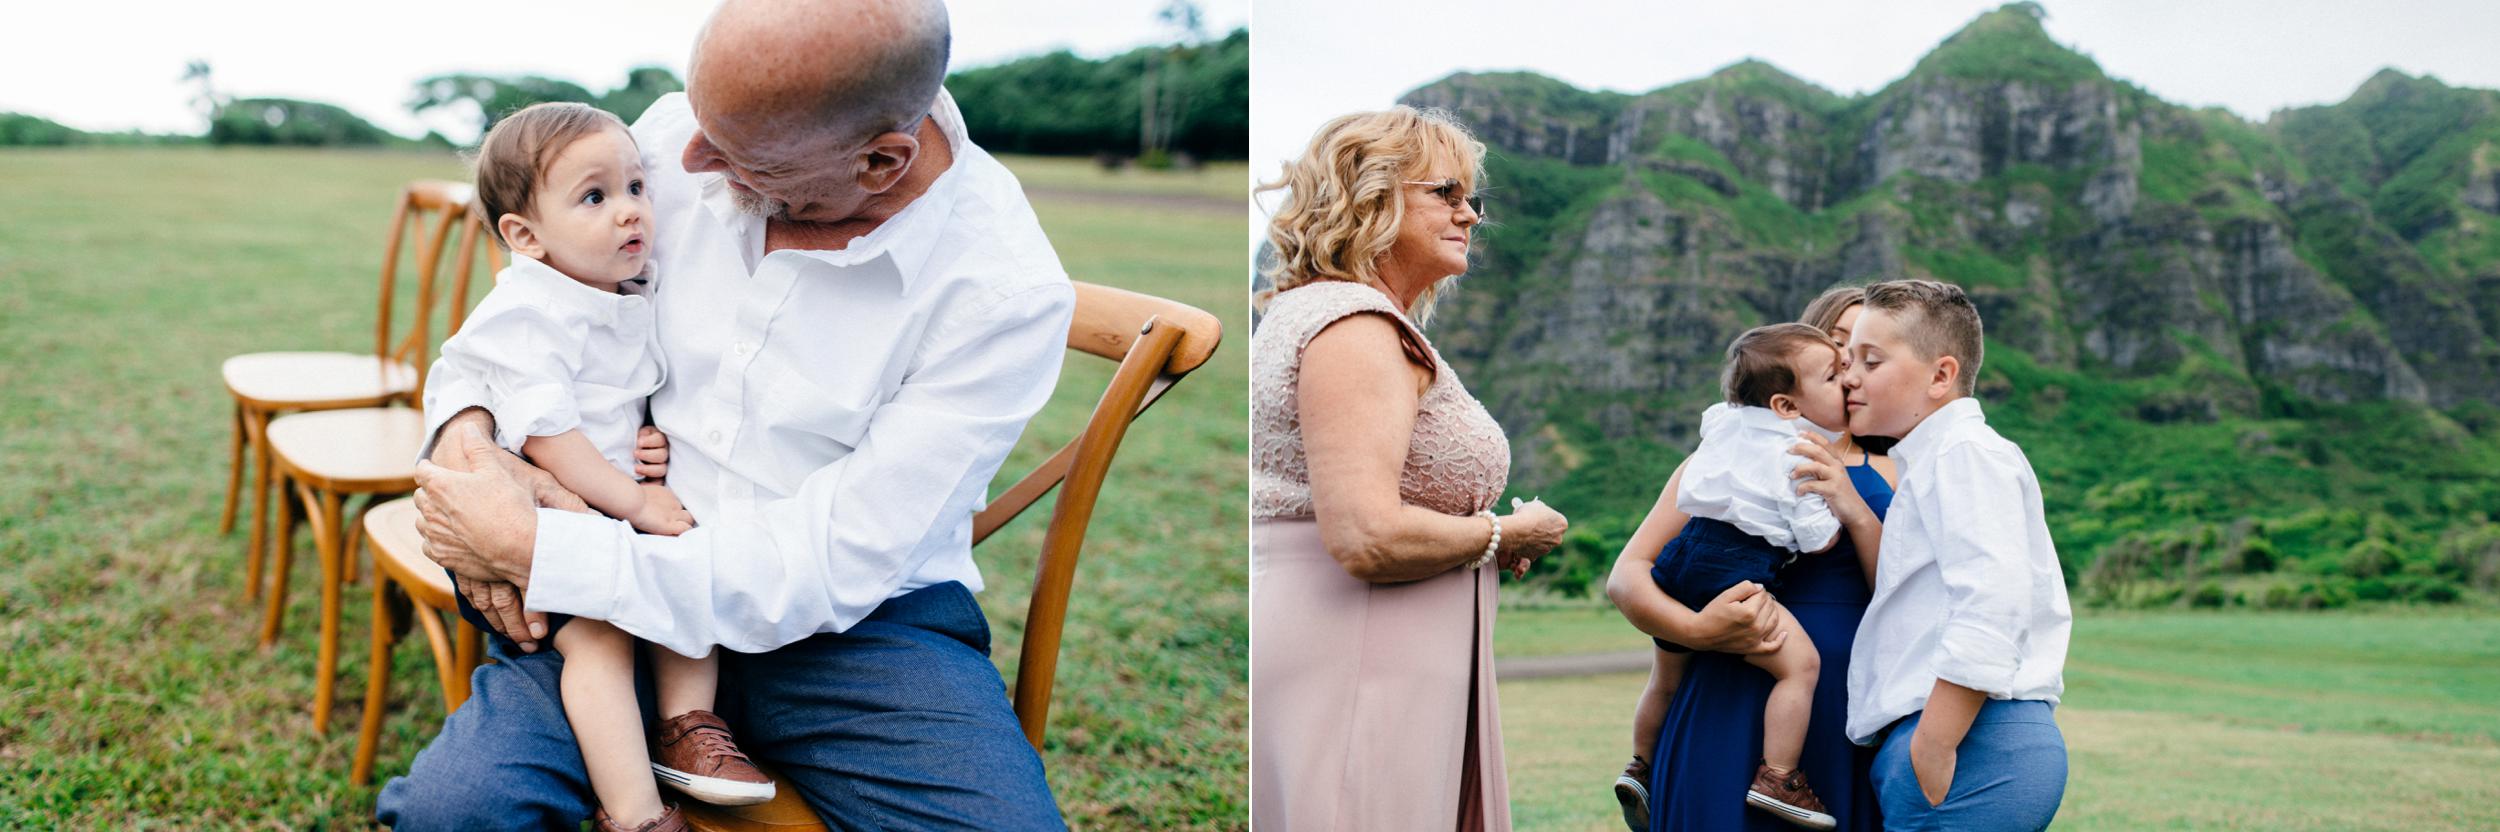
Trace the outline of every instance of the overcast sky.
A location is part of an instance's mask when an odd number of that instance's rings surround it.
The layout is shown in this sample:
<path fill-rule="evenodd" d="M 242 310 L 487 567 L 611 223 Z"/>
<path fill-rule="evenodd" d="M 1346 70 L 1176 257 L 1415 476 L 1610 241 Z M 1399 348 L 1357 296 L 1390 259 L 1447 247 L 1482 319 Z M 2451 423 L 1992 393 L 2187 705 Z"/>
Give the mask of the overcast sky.
<path fill-rule="evenodd" d="M 1908 73 L 1921 55 L 2000 0 L 1708 2 L 1633 0 L 1522 3 L 1487 0 L 1374 0 L 1255 0 L 1251 154 L 1254 176 L 1272 180 L 1284 159 L 1300 152 L 1313 130 L 1333 115 L 1390 105 L 1403 92 L 1460 70 L 1532 70 L 1589 89 L 1641 92 L 1704 75 L 1750 56 L 1843 95 L 1873 92 Z M 2339 101 L 2383 66 L 2434 75 L 2451 84 L 2500 88 L 2500 2 L 2351 2 L 2347 0 L 2044 0 L 2050 37 L 2092 56 L 2113 76 L 2133 81 L 2165 100 L 2192 106 L 2220 105 L 2256 121 L 2278 108 Z"/>
<path fill-rule="evenodd" d="M 634 65 L 661 65 L 683 76 L 695 33 L 716 3 L 705 0 L 454 0 L 410 5 L 324 0 L 250 0 L 246 2 L 110 2 L 59 0 L 10 4 L 0 43 L 0 110 L 30 113 L 86 130 L 198 133 L 206 127 L 188 103 L 194 91 L 179 81 L 188 59 L 207 59 L 221 92 L 240 97 L 285 97 L 336 103 L 391 131 L 415 137 L 432 128 L 463 142 L 476 135 L 475 112 L 458 115 L 437 112 L 422 121 L 404 107 L 417 79 L 439 73 L 537 74 L 579 83 L 596 94 L 616 87 Z M 1065 47 L 1092 58 L 1174 38 L 1154 16 L 1165 0 L 949 0 L 954 68 L 979 66 Z M 1211 37 L 1248 24 L 1250 0 L 1198 0 Z"/>

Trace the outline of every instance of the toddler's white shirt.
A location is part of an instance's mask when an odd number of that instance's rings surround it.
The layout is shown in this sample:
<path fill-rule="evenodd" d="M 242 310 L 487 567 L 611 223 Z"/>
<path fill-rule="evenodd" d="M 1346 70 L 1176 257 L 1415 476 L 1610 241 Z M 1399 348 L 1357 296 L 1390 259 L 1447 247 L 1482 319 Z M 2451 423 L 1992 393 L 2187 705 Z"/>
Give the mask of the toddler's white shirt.
<path fill-rule="evenodd" d="M 1745 532 L 1792 551 L 1815 552 L 1825 549 L 1840 531 L 1840 524 L 1819 494 L 1798 495 L 1789 474 L 1805 460 L 1791 451 L 1805 432 L 1834 436 L 1804 419 L 1784 419 L 1768 408 L 1732 405 L 1724 402 L 1713 405 L 1703 413 L 1700 445 L 1684 464 L 1677 504 L 1686 514 L 1728 522 Z"/>
<path fill-rule="evenodd" d="M 646 293 L 653 284 L 647 280 L 629 281 L 622 295 L 584 285 L 536 259 L 515 255 L 490 291 L 441 350 L 440 359 L 430 371 L 425 403 L 429 426 L 438 424 L 467 403 L 441 401 L 439 393 L 456 390 L 482 390 L 484 406 L 494 415 L 497 445 L 518 454 L 529 436 L 553 436 L 579 428 L 610 464 L 631 475 L 638 429 L 645 423 L 646 400 L 664 382 L 664 369 L 654 336 L 655 314 Z"/>

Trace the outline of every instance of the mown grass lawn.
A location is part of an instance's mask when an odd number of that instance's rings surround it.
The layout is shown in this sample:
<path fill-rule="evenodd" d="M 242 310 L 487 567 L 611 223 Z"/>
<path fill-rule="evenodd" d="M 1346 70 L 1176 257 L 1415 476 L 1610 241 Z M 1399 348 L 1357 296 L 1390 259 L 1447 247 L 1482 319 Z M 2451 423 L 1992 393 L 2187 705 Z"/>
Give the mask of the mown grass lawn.
<path fill-rule="evenodd" d="M 217 535 L 229 418 L 217 364 L 236 352 L 291 349 L 361 349 L 370 344 L 380 246 L 398 185 L 414 177 L 461 178 L 462 168 L 449 154 L 162 150 L 0 151 L 0 828 L 362 828 L 376 790 L 346 782 L 363 687 L 368 595 L 347 592 L 338 713 L 326 734 L 310 726 L 317 596 L 309 556 L 299 556 L 286 632 L 272 653 L 254 647 L 259 608 L 246 602 L 240 567 L 244 534 Z M 1238 165 L 1185 174 L 1099 173 L 1076 161 L 1009 159 L 1033 179 L 1036 207 L 1072 276 L 1179 299 L 1218 314 L 1229 330 L 1221 352 L 1131 431 L 1095 518 L 1070 615 L 1045 761 L 1064 809 L 1077 827 L 1231 829 L 1245 824 L 1246 624 L 1244 526 L 1247 319 L 1240 284 L 1244 173 Z M 992 587 L 981 596 L 996 635 L 995 658 L 1011 673 L 1045 507 L 1038 507 L 976 553 Z M 404 771 L 443 715 L 425 650 L 403 641 L 378 767 L 383 778 Z M 1080 356 L 1006 468 L 1016 475 L 1077 430 L 1108 377 L 1107 364 Z"/>
<path fill-rule="evenodd" d="M 2464 830 L 2500 828 L 2500 613 L 2480 608 L 2398 609 L 2320 613 L 2079 612 L 2058 719 L 2069 746 L 2071 777 L 2056 829 Z M 1501 694 L 1514 811 L 1520 830 L 1621 830 L 1608 785 L 1628 754 L 1630 709 L 1644 682 L 1638 673 L 1505 682 Z M 1624 649 L 1624 639 L 1605 627 L 1608 609 L 1504 610 L 1496 653 L 1508 656 Z"/>

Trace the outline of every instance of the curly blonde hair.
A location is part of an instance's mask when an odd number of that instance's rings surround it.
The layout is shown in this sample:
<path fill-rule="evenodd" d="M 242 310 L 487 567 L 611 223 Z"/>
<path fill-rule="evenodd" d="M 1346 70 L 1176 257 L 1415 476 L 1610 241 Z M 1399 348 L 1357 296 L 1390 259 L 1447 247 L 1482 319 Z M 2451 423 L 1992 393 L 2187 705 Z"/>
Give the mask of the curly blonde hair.
<path fill-rule="evenodd" d="M 1314 135 L 1304 155 L 1286 164 L 1282 178 L 1259 185 L 1258 192 L 1283 190 L 1287 196 L 1269 223 L 1270 256 L 1260 267 L 1273 286 L 1267 297 L 1324 279 L 1364 284 L 1392 294 L 1379 275 L 1379 261 L 1395 244 L 1404 213 L 1403 181 L 1423 177 L 1436 162 L 1455 161 L 1462 187 L 1474 192 L 1483 178 L 1484 145 L 1446 111 L 1400 105 L 1386 110 L 1350 114 L 1331 120 Z M 1418 326 L 1428 322 L 1436 298 L 1454 274 L 1430 285 L 1405 312 Z"/>

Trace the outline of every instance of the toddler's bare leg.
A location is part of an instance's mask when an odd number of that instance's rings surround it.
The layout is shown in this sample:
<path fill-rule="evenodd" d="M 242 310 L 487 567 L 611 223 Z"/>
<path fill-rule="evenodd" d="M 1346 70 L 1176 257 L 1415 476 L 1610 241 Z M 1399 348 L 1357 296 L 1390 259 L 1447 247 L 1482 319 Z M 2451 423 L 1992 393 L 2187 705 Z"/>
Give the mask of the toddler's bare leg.
<path fill-rule="evenodd" d="M 1789 634 L 1779 649 L 1769 653 L 1748 655 L 1746 661 L 1771 673 L 1776 680 L 1765 707 L 1763 750 L 1764 760 L 1775 772 L 1783 774 L 1797 767 L 1811 717 L 1812 704 L 1820 670 L 1820 653 L 1787 609 L 1774 601 L 1779 626 Z"/>
<path fill-rule="evenodd" d="M 1632 729 L 1633 752 L 1636 757 L 1655 763 L 1659 734 L 1673 697 L 1678 689 L 1689 655 L 1653 648 L 1653 666 L 1645 689 L 1636 705 Z"/>
<path fill-rule="evenodd" d="M 700 658 L 689 658 L 657 645 L 648 645 L 647 652 L 652 661 L 660 716 L 663 720 L 677 717 L 693 711 L 714 711 L 718 682 L 718 649 L 713 649 Z"/>
<path fill-rule="evenodd" d="M 564 659 L 561 683 L 564 710 L 576 736 L 595 796 L 613 821 L 629 828 L 658 817 L 665 810 L 652 773 L 634 681 L 634 638 L 606 622 L 576 618 L 557 631 L 554 644 Z"/>

